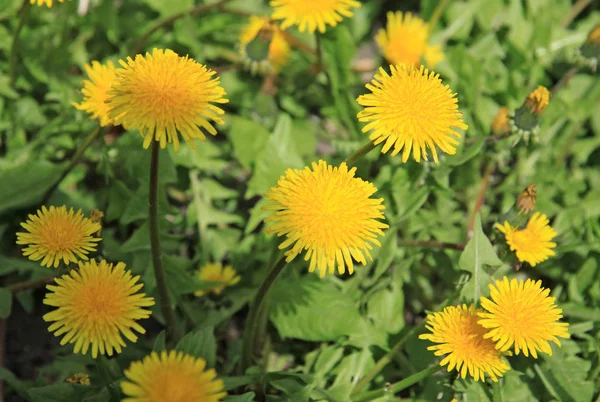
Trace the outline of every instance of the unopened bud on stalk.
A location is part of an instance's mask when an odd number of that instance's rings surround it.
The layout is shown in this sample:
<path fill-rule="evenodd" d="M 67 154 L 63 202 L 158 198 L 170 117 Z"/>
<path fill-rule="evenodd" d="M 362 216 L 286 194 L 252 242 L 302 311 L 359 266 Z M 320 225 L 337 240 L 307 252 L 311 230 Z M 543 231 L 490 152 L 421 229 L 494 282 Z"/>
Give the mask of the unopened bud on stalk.
<path fill-rule="evenodd" d="M 517 138 L 513 146 L 517 144 L 521 138 L 524 138 L 526 143 L 528 143 L 530 135 L 536 136 L 539 131 L 539 123 L 541 115 L 549 104 L 550 93 L 544 86 L 539 86 L 529 94 L 524 103 L 520 108 L 516 110 L 510 122 L 512 132 L 518 134 Z"/>

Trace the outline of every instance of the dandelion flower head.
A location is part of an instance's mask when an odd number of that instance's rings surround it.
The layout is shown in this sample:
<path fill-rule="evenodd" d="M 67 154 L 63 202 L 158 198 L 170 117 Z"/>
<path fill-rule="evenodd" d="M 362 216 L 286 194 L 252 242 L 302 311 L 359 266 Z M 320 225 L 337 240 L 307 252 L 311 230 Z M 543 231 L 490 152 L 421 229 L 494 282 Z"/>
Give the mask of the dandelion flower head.
<path fill-rule="evenodd" d="M 288 262 L 292 260 L 302 251 L 306 249 L 305 261 L 310 260 L 309 271 L 317 270 L 323 278 L 326 273 L 333 274 L 337 264 L 337 271 L 342 275 L 347 269 L 350 274 L 354 272 L 353 259 L 364 265 L 367 263 L 366 258 L 372 259 L 370 252 L 372 245 L 381 246 L 376 237 L 383 235 L 383 230 L 389 226 L 377 219 L 384 219 L 382 200 L 370 198 L 377 190 L 374 185 L 355 176 L 356 168 L 349 169 L 344 162 L 338 167 L 330 166 L 324 161 L 312 162 L 312 168 L 306 167 L 302 170 L 288 169 L 275 186 L 268 191 L 265 195 L 272 204 L 264 209 L 276 211 L 264 221 L 272 224 L 267 229 L 267 233 L 275 233 L 279 236 L 286 236 L 286 240 L 279 246 L 280 250 L 291 247 L 285 254 Z"/>
<path fill-rule="evenodd" d="M 293 25 L 297 25 L 300 32 L 305 32 L 314 33 L 317 29 L 321 33 L 326 32 L 326 25 L 334 27 L 345 18 L 350 18 L 353 14 L 352 9 L 360 7 L 361 3 L 355 0 L 273 0 L 269 3 L 274 9 L 272 18 L 278 20 L 283 20 L 281 29 L 285 29 Z"/>
<path fill-rule="evenodd" d="M 90 80 L 83 80 L 84 87 L 81 91 L 84 97 L 83 101 L 78 104 L 74 102 L 71 104 L 78 109 L 90 113 L 92 118 L 99 120 L 101 126 L 106 126 L 112 124 L 113 120 L 109 115 L 109 108 L 105 101 L 109 98 L 108 91 L 110 91 L 116 76 L 114 64 L 110 61 L 105 64 L 101 64 L 94 60 L 91 65 L 85 64 L 84 68 Z"/>
<path fill-rule="evenodd" d="M 529 111 L 537 115 L 541 115 L 548 105 L 550 98 L 550 93 L 544 86 L 539 86 L 529 94 L 525 102 L 525 105 Z"/>
<path fill-rule="evenodd" d="M 27 232 L 17 232 L 17 245 L 28 245 L 23 250 L 23 254 L 33 261 L 42 260 L 40 265 L 57 268 L 62 260 L 66 264 L 80 260 L 88 260 L 88 252 L 96 250 L 97 244 L 101 239 L 92 235 L 101 229 L 100 224 L 93 222 L 88 218 L 84 217 L 79 209 L 76 213 L 72 207 L 69 211 L 65 206 L 47 208 L 43 205 L 41 209 L 37 211 L 37 215 L 30 214 L 28 220 L 20 224 Z"/>
<path fill-rule="evenodd" d="M 503 352 L 508 350 L 514 346 L 514 350 L 517 355 L 522 351 L 525 356 L 531 355 L 536 359 L 538 351 L 553 355 L 549 340 L 561 346 L 558 337 L 569 338 L 568 323 L 558 322 L 562 316 L 562 310 L 556 306 L 554 297 L 549 296 L 550 290 L 541 287 L 541 281 L 509 279 L 505 276 L 502 281 L 496 281 L 494 285 L 490 283 L 490 299 L 484 297 L 480 298 L 482 308 L 486 311 L 478 312 L 480 318 L 478 322 L 486 329 L 485 339 L 490 339 L 497 344 L 495 348 Z"/>
<path fill-rule="evenodd" d="M 270 36 L 264 40 L 270 41 L 268 47 L 268 52 L 265 61 L 267 70 L 277 73 L 281 67 L 287 63 L 291 50 L 290 46 L 284 36 L 278 24 L 272 22 L 270 18 L 264 17 L 251 16 L 250 22 L 242 31 L 240 37 L 240 42 L 242 45 L 242 53 L 244 57 L 250 61 L 250 64 L 254 63 L 260 65 L 261 63 L 250 59 L 247 47 L 259 35 L 264 34 Z M 258 67 L 253 68 L 258 69 Z"/>
<path fill-rule="evenodd" d="M 206 369 L 206 360 L 172 350 L 167 352 L 163 350 L 161 353 L 153 352 L 142 360 L 134 362 L 124 372 L 126 380 L 121 382 L 121 388 L 126 397 L 121 402 L 218 402 L 227 394 L 223 390 L 223 381 L 216 378 L 216 373 L 214 369 Z"/>
<path fill-rule="evenodd" d="M 30 0 L 30 4 L 35 4 L 38 6 L 42 6 L 46 5 L 49 9 L 50 8 L 53 6 L 53 0 Z M 61 3 L 62 3 L 66 0 L 57 0 Z"/>
<path fill-rule="evenodd" d="M 427 23 L 419 17 L 411 14 L 399 12 L 387 12 L 387 29 L 380 29 L 376 37 L 376 40 L 383 53 L 386 60 L 391 64 L 403 64 L 419 66 L 423 56 L 426 66 L 433 67 L 444 58 L 439 45 L 433 46 L 428 45 L 429 27 Z"/>
<path fill-rule="evenodd" d="M 237 284 L 241 278 L 233 268 L 229 265 L 225 266 L 221 263 L 210 263 L 201 267 L 198 276 L 199 280 L 206 281 L 221 282 L 222 284 L 211 288 L 200 290 L 194 293 L 197 296 L 201 296 L 206 294 L 212 292 L 218 295 L 227 287 Z"/>
<path fill-rule="evenodd" d="M 224 97 L 226 92 L 220 85 L 219 78 L 214 78 L 215 72 L 187 57 L 182 57 L 170 50 L 154 49 L 152 54 L 138 55 L 133 59 L 128 56 L 127 61 L 119 61 L 122 67 L 116 70 L 117 77 L 109 94 L 109 115 L 115 120 L 115 124 L 121 124 L 128 129 L 138 129 L 144 138 L 143 148 L 148 148 L 153 140 L 159 141 L 161 148 L 165 148 L 167 143 L 173 143 L 175 151 L 179 150 L 179 133 L 191 147 L 195 148 L 194 138 L 205 139 L 204 131 L 216 136 L 217 132 L 210 121 L 224 123 L 220 115 L 225 114 L 222 109 L 214 105 L 229 102 Z"/>
<path fill-rule="evenodd" d="M 466 129 L 469 127 L 462 121 L 462 113 L 458 111 L 458 101 L 447 85 L 443 85 L 439 75 L 422 67 L 417 68 L 403 64 L 390 66 L 391 76 L 382 67 L 371 83 L 365 86 L 372 92 L 358 97 L 357 102 L 366 108 L 357 114 L 359 121 L 368 123 L 363 127 L 362 132 L 371 132 L 370 138 L 375 145 L 384 142 L 382 153 L 386 153 L 393 147 L 392 156 L 402 151 L 402 161 L 406 163 L 412 150 L 414 159 L 419 163 L 421 159 L 428 160 L 427 148 L 432 151 L 434 162 L 438 162 L 437 146 L 445 153 L 452 155 L 456 153 L 457 138 L 462 136 L 452 128 Z"/>
<path fill-rule="evenodd" d="M 58 336 L 62 336 L 61 345 L 74 343 L 74 353 L 87 354 L 89 349 L 94 358 L 101 354 L 112 355 L 115 350 L 119 354 L 126 345 L 123 336 L 133 343 L 138 340 L 133 330 L 144 335 L 145 329 L 137 323 L 138 320 L 148 318 L 152 312 L 144 308 L 154 305 L 154 299 L 137 292 L 144 286 L 138 282 L 139 276 L 133 277 L 130 271 L 125 270 L 125 264 L 120 262 L 115 266 L 103 260 L 97 263 L 94 259 L 88 262 L 79 264 L 79 269 L 75 269 L 60 278 L 55 279 L 56 285 L 48 285 L 44 304 L 58 308 L 42 316 L 44 320 L 52 323 L 48 330 Z"/>
<path fill-rule="evenodd" d="M 551 256 L 556 255 L 552 249 L 556 247 L 556 243 L 551 241 L 557 236 L 557 232 L 549 225 L 549 221 L 546 215 L 536 212 L 530 219 L 526 227 L 520 230 L 516 227 L 512 227 L 506 220 L 503 225 L 495 225 L 505 236 L 506 241 L 512 251 L 516 251 L 516 255 L 519 261 L 529 263 L 532 267 L 546 260 Z"/>
<path fill-rule="evenodd" d="M 477 310 L 474 305 L 464 305 L 446 307 L 443 311 L 429 314 L 427 318 L 426 328 L 432 333 L 423 334 L 418 337 L 430 341 L 436 344 L 427 348 L 432 350 L 436 356 L 445 356 L 440 363 L 441 367 L 447 365 L 447 370 L 450 371 L 456 368 L 462 378 L 466 378 L 467 374 L 477 381 L 484 381 L 486 374 L 495 382 L 510 368 L 501 357 L 500 351 L 496 350 L 494 342 L 484 338 L 485 328 L 478 324 Z"/>

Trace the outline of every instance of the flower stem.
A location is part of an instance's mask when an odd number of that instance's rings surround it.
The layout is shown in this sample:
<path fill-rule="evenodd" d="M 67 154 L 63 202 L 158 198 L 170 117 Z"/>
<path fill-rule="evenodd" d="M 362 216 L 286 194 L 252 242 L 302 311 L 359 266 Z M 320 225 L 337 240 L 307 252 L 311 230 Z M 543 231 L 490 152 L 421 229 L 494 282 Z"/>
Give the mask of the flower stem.
<path fill-rule="evenodd" d="M 286 264 L 286 257 L 282 256 L 275 264 L 271 266 L 254 299 L 250 306 L 250 310 L 247 318 L 244 332 L 242 356 L 241 360 L 239 373 L 243 374 L 247 368 L 251 365 L 257 339 L 257 334 L 262 333 L 261 324 L 266 325 L 266 321 L 262 316 L 266 314 L 265 303 L 269 291 Z"/>
<path fill-rule="evenodd" d="M 109 392 L 111 401 L 119 401 L 120 399 L 119 391 L 114 387 L 112 385 L 112 381 L 109 369 L 106 362 L 106 358 L 102 355 L 100 355 L 95 359 L 97 364 L 97 369 Z"/>
<path fill-rule="evenodd" d="M 413 385 L 418 382 L 443 369 L 443 367 L 436 365 L 425 369 L 406 378 L 383 389 L 365 392 L 352 397 L 352 402 L 364 402 L 371 401 L 384 396 L 387 394 L 393 394 L 401 391 Z"/>
<path fill-rule="evenodd" d="M 142 51 L 145 44 L 153 33 L 166 26 L 185 16 L 193 16 L 204 12 L 214 8 L 220 8 L 233 0 L 220 0 L 213 3 L 205 4 L 172 15 L 159 21 L 143 34 L 138 41 L 133 54 L 137 54 Z"/>
<path fill-rule="evenodd" d="M 443 12 L 446 7 L 449 3 L 449 0 L 441 0 L 437 5 L 433 13 L 431 18 L 428 23 L 429 27 L 429 31 L 431 32 L 437 24 L 442 15 Z"/>
<path fill-rule="evenodd" d="M 85 141 L 77 150 L 71 159 L 68 165 L 61 175 L 51 187 L 45 193 L 42 201 L 42 205 L 46 204 L 54 191 L 69 173 L 73 170 L 80 160 L 84 153 L 87 149 L 100 135 L 103 131 L 102 127 L 98 127 L 89 134 Z"/>
<path fill-rule="evenodd" d="M 55 279 L 55 275 L 45 276 L 40 278 L 26 281 L 15 283 L 7 286 L 7 289 L 13 293 L 18 293 L 22 291 L 38 288 L 50 283 Z"/>
<path fill-rule="evenodd" d="M 372 141 L 368 141 L 370 142 L 366 144 L 351 155 L 347 157 L 345 161 L 348 166 L 348 167 L 352 167 L 358 160 L 371 151 L 376 148 L 376 146 Z"/>
<path fill-rule="evenodd" d="M 25 24 L 27 17 L 29 8 L 30 0 L 23 0 L 23 3 L 19 11 L 19 21 L 16 30 L 14 34 L 11 48 L 9 68 L 10 86 L 12 88 L 14 88 L 16 77 L 17 51 L 18 44 L 21 31 Z"/>
<path fill-rule="evenodd" d="M 161 311 L 165 319 L 167 333 L 173 340 L 177 341 L 179 337 L 174 310 L 171 306 L 164 270 L 162 264 L 159 235 L 158 208 L 158 180 L 159 158 L 159 141 L 152 141 L 152 151 L 150 171 L 149 200 L 149 223 L 151 247 L 153 265 Z"/>
<path fill-rule="evenodd" d="M 566 28 L 588 5 L 592 3 L 592 0 L 578 0 L 572 7 L 567 15 L 563 19 L 560 24 L 562 28 Z"/>
<path fill-rule="evenodd" d="M 317 31 L 315 31 L 316 49 L 316 66 L 317 72 L 324 70 L 323 61 L 322 46 L 322 42 L 320 33 Z"/>
<path fill-rule="evenodd" d="M 443 249 L 464 250 L 466 244 L 454 243 L 443 242 L 432 240 L 407 240 L 401 239 L 397 242 L 399 246 L 412 247 L 430 248 Z"/>

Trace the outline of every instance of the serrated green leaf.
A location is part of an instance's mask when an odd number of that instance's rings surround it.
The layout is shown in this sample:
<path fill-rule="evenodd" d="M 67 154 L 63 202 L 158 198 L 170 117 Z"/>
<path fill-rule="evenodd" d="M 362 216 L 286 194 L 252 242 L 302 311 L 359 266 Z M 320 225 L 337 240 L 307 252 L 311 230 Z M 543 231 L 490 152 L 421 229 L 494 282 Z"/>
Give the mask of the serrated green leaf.
<path fill-rule="evenodd" d="M 215 366 L 216 358 L 216 343 L 214 335 L 214 327 L 206 327 L 197 331 L 189 333 L 180 340 L 176 346 L 176 350 L 182 351 L 187 354 L 205 359 L 209 368 L 213 368 Z"/>

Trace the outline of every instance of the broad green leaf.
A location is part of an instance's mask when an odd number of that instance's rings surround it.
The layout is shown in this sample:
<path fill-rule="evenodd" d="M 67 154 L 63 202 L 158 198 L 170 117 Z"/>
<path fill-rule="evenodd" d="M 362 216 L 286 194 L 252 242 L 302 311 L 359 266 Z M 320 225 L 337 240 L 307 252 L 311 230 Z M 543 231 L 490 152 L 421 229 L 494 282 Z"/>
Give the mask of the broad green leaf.
<path fill-rule="evenodd" d="M 235 157 L 243 167 L 250 169 L 252 164 L 254 164 L 263 148 L 269 137 L 269 132 L 260 124 L 252 120 L 239 116 L 230 116 L 231 125 L 228 136 L 232 142 Z"/>
<path fill-rule="evenodd" d="M 12 303 L 13 299 L 12 296 L 12 292 L 6 288 L 0 287 L 0 319 L 5 319 L 9 317 L 11 313 L 12 307 Z"/>
<path fill-rule="evenodd" d="M 568 356 L 562 353 L 555 353 L 551 356 L 544 355 L 544 364 L 539 368 L 548 383 L 546 385 L 548 390 L 553 389 L 556 394 L 561 401 L 580 402 L 586 402 L 591 401 L 594 393 L 594 383 L 588 380 L 588 373 L 591 367 L 591 362 L 582 359 L 576 356 Z"/>
<path fill-rule="evenodd" d="M 492 282 L 490 274 L 484 267 L 484 265 L 492 267 L 502 266 L 502 262 L 497 256 L 491 244 L 482 229 L 480 214 L 476 214 L 472 237 L 467 244 L 459 260 L 459 265 L 461 269 L 470 273 L 471 277 L 470 279 L 461 290 L 461 298 L 477 303 L 479 302 L 479 298 L 482 294 L 487 294 L 487 285 Z"/>
<path fill-rule="evenodd" d="M 400 331 L 404 326 L 404 293 L 401 284 L 393 281 L 390 288 L 386 288 L 378 291 L 373 294 L 367 303 L 368 316 L 378 330 L 383 331 L 390 334 L 394 334 Z"/>
<path fill-rule="evenodd" d="M 206 327 L 194 332 L 190 332 L 179 341 L 176 347 L 176 350 L 182 351 L 187 354 L 205 359 L 209 368 L 215 367 L 216 359 L 216 343 L 214 335 L 214 327 Z"/>

